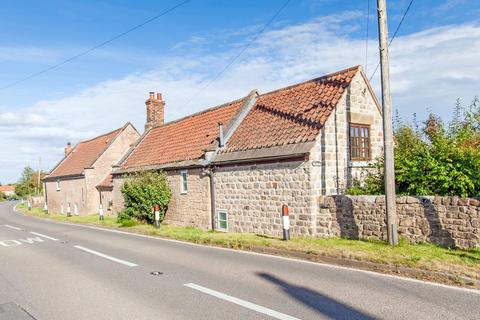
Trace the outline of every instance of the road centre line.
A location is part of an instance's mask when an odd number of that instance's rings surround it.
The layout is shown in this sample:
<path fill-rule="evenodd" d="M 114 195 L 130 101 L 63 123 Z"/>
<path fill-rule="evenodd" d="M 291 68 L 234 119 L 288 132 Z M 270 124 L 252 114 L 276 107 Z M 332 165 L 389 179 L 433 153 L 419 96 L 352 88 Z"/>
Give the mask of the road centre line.
<path fill-rule="evenodd" d="M 18 227 L 13 226 L 5 224 L 4 226 L 9 228 L 12 229 L 20 231 L 24 230 Z"/>
<path fill-rule="evenodd" d="M 138 266 L 137 264 L 123 260 L 104 254 L 100 252 L 89 249 L 82 246 L 76 245 L 74 247 L 80 250 L 90 253 L 109 260 L 125 265 L 129 267 L 134 267 Z"/>
<path fill-rule="evenodd" d="M 299 320 L 299 319 L 276 311 L 253 303 L 231 296 L 208 288 L 192 283 L 183 284 L 190 288 L 210 295 L 223 300 L 236 304 L 248 309 L 267 315 L 276 319 L 285 320 Z"/>
<path fill-rule="evenodd" d="M 59 239 L 54 238 L 40 233 L 34 232 L 30 232 L 31 234 L 41 237 L 54 241 L 58 241 Z"/>
<path fill-rule="evenodd" d="M 379 272 L 338 265 L 312 261 L 264 253 L 212 246 L 207 246 L 202 244 L 172 239 L 158 237 L 130 232 L 74 223 L 68 222 L 49 220 L 50 223 L 71 226 L 79 228 L 94 230 L 110 233 L 142 238 L 150 239 L 158 241 L 176 243 L 187 246 L 200 247 L 207 248 L 213 250 L 219 250 L 233 252 L 240 254 L 252 255 L 257 256 L 293 262 L 296 263 L 306 264 L 324 268 L 348 271 L 350 272 L 367 274 L 376 277 L 396 280 L 400 281 L 416 283 L 422 285 L 432 286 L 440 288 L 465 292 L 480 295 L 480 290 L 461 287 L 423 280 L 390 274 L 381 273 Z M 17 204 L 12 208 L 17 215 L 25 217 L 26 216 L 16 209 Z M 46 221 L 44 218 L 32 216 L 32 218 L 42 221 Z"/>

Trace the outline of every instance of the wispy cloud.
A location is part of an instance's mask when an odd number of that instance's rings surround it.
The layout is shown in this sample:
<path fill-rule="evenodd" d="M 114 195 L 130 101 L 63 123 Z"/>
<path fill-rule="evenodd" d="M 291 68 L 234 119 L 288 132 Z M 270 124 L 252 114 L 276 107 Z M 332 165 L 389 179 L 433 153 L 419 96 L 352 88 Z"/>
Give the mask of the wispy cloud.
<path fill-rule="evenodd" d="M 158 68 L 149 72 L 132 74 L 123 78 L 102 82 L 75 95 L 51 101 L 40 101 L 29 107 L 17 112 L 0 113 L 0 139 L 5 147 L 0 150 L 0 158 L 7 164 L 0 167 L 0 176 L 12 180 L 25 163 L 18 158 L 27 159 L 34 158 L 34 151 L 41 155 L 47 167 L 53 166 L 61 157 L 64 144 L 68 141 L 76 142 L 121 126 L 127 121 L 132 121 L 141 131 L 145 120 L 145 108 L 144 103 L 148 91 L 161 91 L 166 101 L 166 119 L 170 120 L 246 95 L 251 89 L 256 88 L 263 92 L 344 68 L 363 63 L 365 59 L 365 40 L 352 37 L 352 31 L 362 26 L 364 22 L 361 12 L 346 12 L 341 14 L 318 18 L 301 24 L 277 27 L 263 34 L 225 74 L 203 91 L 195 95 L 200 87 L 222 68 L 249 37 L 251 30 L 245 31 L 245 37 L 231 45 L 230 49 L 208 54 L 195 54 L 195 49 L 203 50 L 212 39 L 200 34 L 187 45 L 192 50 L 182 55 L 159 57 Z M 447 117 L 457 96 L 466 100 L 479 93 L 480 69 L 477 52 L 480 52 L 480 27 L 477 23 L 434 28 L 397 38 L 391 48 L 391 59 L 393 102 L 404 118 L 409 118 L 412 113 L 429 108 Z M 370 40 L 369 75 L 378 60 L 378 51 L 375 38 Z M 373 79 L 373 86 L 379 90 L 378 75 Z"/>

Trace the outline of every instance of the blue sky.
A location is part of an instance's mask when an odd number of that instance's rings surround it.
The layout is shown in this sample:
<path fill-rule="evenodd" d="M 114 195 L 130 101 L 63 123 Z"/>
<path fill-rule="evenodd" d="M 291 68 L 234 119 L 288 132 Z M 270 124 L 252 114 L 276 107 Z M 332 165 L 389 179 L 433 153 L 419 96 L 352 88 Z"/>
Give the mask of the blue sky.
<path fill-rule="evenodd" d="M 165 95 L 167 121 L 244 95 L 254 88 L 266 91 L 365 62 L 367 0 L 342 1 L 338 0 L 293 0 L 269 27 L 228 71 L 204 90 L 198 91 L 211 79 L 252 39 L 284 2 L 279 0 L 253 0 L 233 1 L 193 0 L 169 14 L 81 58 L 33 79 L 0 91 L 0 182 L 15 182 L 24 165 L 37 166 L 38 156 L 42 157 L 43 169 L 49 169 L 61 158 L 63 147 L 67 141 L 76 142 L 121 126 L 129 120 L 141 131 L 145 118 L 144 101 L 149 91 L 160 91 Z M 480 2 L 465 0 L 416 0 L 391 48 L 393 103 L 404 119 L 411 119 L 412 113 L 417 112 L 421 118 L 429 108 L 447 119 L 457 96 L 466 101 L 479 94 Z M 171 0 L 158 1 L 17 1 L 2 1 L 0 16 L 0 87 L 68 58 L 133 26 L 180 2 Z M 370 0 L 370 9 L 367 74 L 371 74 L 378 60 L 375 0 Z M 388 1 L 390 31 L 394 30 L 410 0 Z M 378 91 L 378 73 L 371 82 Z"/>

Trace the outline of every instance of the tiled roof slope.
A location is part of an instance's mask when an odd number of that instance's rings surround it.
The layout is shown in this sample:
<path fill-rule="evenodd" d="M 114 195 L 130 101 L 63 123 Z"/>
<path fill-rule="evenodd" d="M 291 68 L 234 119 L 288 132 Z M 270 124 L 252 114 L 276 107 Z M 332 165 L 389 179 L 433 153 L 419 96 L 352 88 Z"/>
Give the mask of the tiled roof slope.
<path fill-rule="evenodd" d="M 313 141 L 335 107 L 353 78 L 361 67 L 357 66 L 302 83 L 260 95 L 252 109 L 230 139 L 222 153 L 251 150 Z"/>
<path fill-rule="evenodd" d="M 218 136 L 218 123 L 222 123 L 226 126 L 242 105 L 246 98 L 243 98 L 187 117 L 161 126 L 155 127 L 148 131 L 144 137 L 121 165 L 122 169 L 151 166 L 190 160 L 199 159 Z"/>
<path fill-rule="evenodd" d="M 108 147 L 112 140 L 116 138 L 117 136 L 123 129 L 123 127 L 111 132 L 86 141 L 80 142 L 65 159 L 61 161 L 59 165 L 46 177 L 49 178 L 82 174 L 85 168 L 90 167 L 95 161 Z"/>
<path fill-rule="evenodd" d="M 97 187 L 102 189 L 107 188 L 112 188 L 113 186 L 113 178 L 112 174 L 109 174 L 104 180 L 97 185 Z"/>

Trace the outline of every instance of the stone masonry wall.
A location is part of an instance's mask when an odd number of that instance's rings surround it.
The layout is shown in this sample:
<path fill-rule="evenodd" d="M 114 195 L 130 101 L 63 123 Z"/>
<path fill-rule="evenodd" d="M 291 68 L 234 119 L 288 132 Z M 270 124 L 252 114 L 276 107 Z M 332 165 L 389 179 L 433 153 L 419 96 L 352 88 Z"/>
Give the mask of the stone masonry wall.
<path fill-rule="evenodd" d="M 397 197 L 397 213 L 399 221 L 398 228 L 399 235 L 414 243 L 430 242 L 447 247 L 480 247 L 480 199 L 464 199 L 456 197 Z M 361 238 L 368 239 L 384 240 L 387 238 L 386 231 L 384 196 L 323 196 L 318 199 L 317 236 L 336 236 L 357 239 Z"/>
<path fill-rule="evenodd" d="M 311 201 L 309 171 L 308 165 L 302 161 L 293 161 L 264 164 L 217 167 L 214 177 L 216 209 L 226 209 L 228 213 L 228 232 L 246 232 L 276 236 L 281 236 L 282 230 L 281 209 L 283 204 L 289 205 L 290 211 L 291 231 L 292 235 L 312 235 L 312 227 L 315 221 L 309 206 Z"/>
<path fill-rule="evenodd" d="M 359 178 L 364 168 L 368 167 L 368 161 L 351 161 L 349 151 L 349 123 L 366 125 L 370 126 L 371 157 L 372 161 L 381 154 L 383 146 L 382 116 L 362 74 L 358 72 L 353 79 L 350 86 L 343 95 L 322 129 L 310 154 L 312 194 L 315 198 L 321 195 L 343 194 L 353 178 Z M 316 200 L 311 201 L 316 207 Z"/>
<path fill-rule="evenodd" d="M 76 205 L 78 214 L 83 214 L 86 212 L 85 203 L 85 179 L 81 178 L 75 179 L 71 178 L 66 180 L 60 180 L 60 189 L 57 191 L 56 185 L 56 181 L 50 181 L 45 183 L 48 203 L 48 211 L 55 213 L 60 213 L 67 214 L 67 206 L 70 202 L 71 213 L 75 215 L 75 207 Z"/>
<path fill-rule="evenodd" d="M 170 224 L 184 226 L 194 226 L 206 230 L 210 228 L 211 222 L 209 177 L 201 174 L 201 169 L 187 169 L 188 193 L 182 193 L 180 186 L 181 181 L 180 170 L 167 170 L 167 176 L 168 182 L 172 192 L 172 197 L 168 206 L 164 221 Z M 113 177 L 113 183 L 114 187 L 112 193 L 113 203 L 112 214 L 118 214 L 124 207 L 123 196 L 120 189 L 125 179 L 118 175 Z"/>
<path fill-rule="evenodd" d="M 182 194 L 181 190 L 181 181 L 180 170 L 167 170 L 167 177 L 172 193 L 172 195 L 165 218 L 165 222 L 176 225 L 185 226 L 194 226 L 205 230 L 210 229 L 211 221 L 209 177 L 201 174 L 201 169 L 187 169 L 188 193 Z"/>

